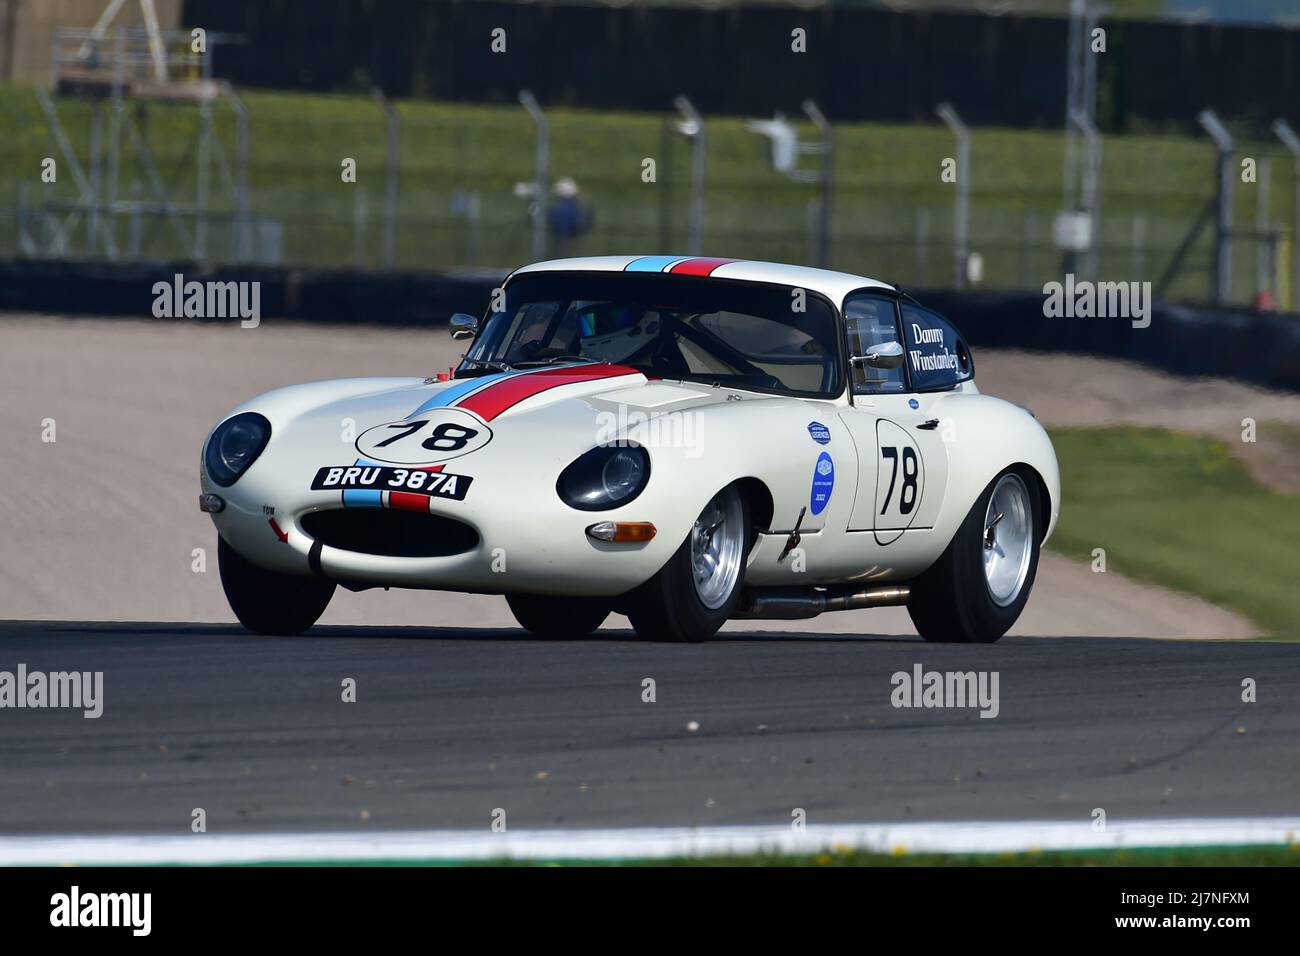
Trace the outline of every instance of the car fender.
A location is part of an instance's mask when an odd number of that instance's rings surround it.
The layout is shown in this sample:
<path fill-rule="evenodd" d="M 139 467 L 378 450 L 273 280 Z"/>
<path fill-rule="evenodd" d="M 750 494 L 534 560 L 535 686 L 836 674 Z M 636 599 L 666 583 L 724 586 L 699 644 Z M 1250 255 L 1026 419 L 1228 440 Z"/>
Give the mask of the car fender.
<path fill-rule="evenodd" d="M 1060 482 L 1058 462 L 1049 435 L 1029 410 L 995 397 L 977 393 L 954 393 L 944 397 L 934 408 L 948 453 L 948 489 L 934 529 L 946 546 L 983 491 L 998 474 L 1013 465 L 1027 465 L 1037 476 L 1049 502 L 1044 513 L 1046 524 L 1042 540 L 1046 542 L 1055 528 L 1060 506 Z"/>

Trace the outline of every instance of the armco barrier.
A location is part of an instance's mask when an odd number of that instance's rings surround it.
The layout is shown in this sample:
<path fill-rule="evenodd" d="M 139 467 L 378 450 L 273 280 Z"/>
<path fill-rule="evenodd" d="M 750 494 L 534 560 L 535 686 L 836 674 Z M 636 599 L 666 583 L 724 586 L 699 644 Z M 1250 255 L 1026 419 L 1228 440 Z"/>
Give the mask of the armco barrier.
<path fill-rule="evenodd" d="M 440 327 L 454 311 L 483 314 L 493 289 L 501 283 L 503 272 L 463 275 L 274 269 L 220 269 L 204 272 L 184 264 L 118 266 L 64 261 L 0 261 L 0 311 L 31 312 L 152 318 L 155 282 L 171 283 L 178 272 L 187 281 L 259 281 L 262 318 Z M 1148 328 L 1135 328 L 1124 318 L 1045 318 L 1042 295 L 1035 292 L 913 292 L 919 300 L 951 318 L 973 345 L 1091 354 L 1138 362 L 1181 375 L 1237 378 L 1270 388 L 1300 391 L 1300 315 L 1167 304 L 1155 305 Z"/>

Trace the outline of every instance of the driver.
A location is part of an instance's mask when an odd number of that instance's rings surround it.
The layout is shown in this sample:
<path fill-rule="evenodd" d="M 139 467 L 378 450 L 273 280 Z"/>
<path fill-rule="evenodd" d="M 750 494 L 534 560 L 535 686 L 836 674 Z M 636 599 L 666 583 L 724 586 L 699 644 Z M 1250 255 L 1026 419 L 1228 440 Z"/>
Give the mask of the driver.
<path fill-rule="evenodd" d="M 585 309 L 578 315 L 578 332 L 581 355 L 601 361 L 613 363 L 627 361 L 653 344 L 660 330 L 660 320 L 657 312 L 635 306 L 617 305 Z"/>

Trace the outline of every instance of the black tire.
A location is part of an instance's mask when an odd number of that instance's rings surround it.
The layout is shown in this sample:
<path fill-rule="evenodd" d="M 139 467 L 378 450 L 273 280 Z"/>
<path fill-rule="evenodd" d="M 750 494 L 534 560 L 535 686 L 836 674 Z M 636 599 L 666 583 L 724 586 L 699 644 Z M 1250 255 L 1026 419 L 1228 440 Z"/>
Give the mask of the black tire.
<path fill-rule="evenodd" d="M 218 555 L 221 580 L 229 605 L 242 625 L 255 633 L 273 635 L 296 635 L 307 631 L 324 612 L 335 591 L 335 583 L 322 578 L 282 574 L 264 569 L 250 562 L 219 538 Z"/>
<path fill-rule="evenodd" d="M 589 636 L 598 629 L 610 612 L 608 604 L 598 599 L 586 598 L 575 598 L 522 594 L 508 594 L 505 599 L 520 626 L 538 636 L 548 638 L 575 638 Z"/>
<path fill-rule="evenodd" d="M 927 641 L 942 643 L 991 643 L 997 641 L 1015 623 L 1027 602 L 1035 579 L 1043 530 L 1041 507 L 1036 477 L 1023 469 L 1007 469 L 993 480 L 978 498 L 941 557 L 911 585 L 908 612 L 920 635 Z M 1018 475 L 1028 493 L 1028 510 L 1032 520 L 1028 568 L 1018 592 L 1009 604 L 1001 606 L 995 601 L 985 574 L 983 562 L 986 512 L 995 487 L 1008 474 Z"/>
<path fill-rule="evenodd" d="M 711 638 L 734 612 L 742 597 L 745 566 L 754 538 L 748 501 L 733 484 L 719 495 L 733 496 L 739 502 L 740 524 L 743 534 L 738 574 L 725 599 L 718 607 L 709 607 L 701 599 L 696 587 L 691 550 L 692 538 L 690 534 L 661 570 L 645 583 L 626 596 L 626 612 L 638 636 L 647 640 L 671 642 L 701 642 Z"/>

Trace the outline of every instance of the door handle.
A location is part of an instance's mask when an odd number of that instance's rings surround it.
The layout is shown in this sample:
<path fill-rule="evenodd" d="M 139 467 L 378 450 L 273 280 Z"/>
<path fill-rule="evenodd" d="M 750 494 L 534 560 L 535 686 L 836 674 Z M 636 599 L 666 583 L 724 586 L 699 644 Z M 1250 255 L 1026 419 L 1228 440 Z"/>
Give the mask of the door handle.
<path fill-rule="evenodd" d="M 916 426 L 918 429 L 933 430 L 937 428 L 941 420 L 934 418 L 921 423 Z"/>

